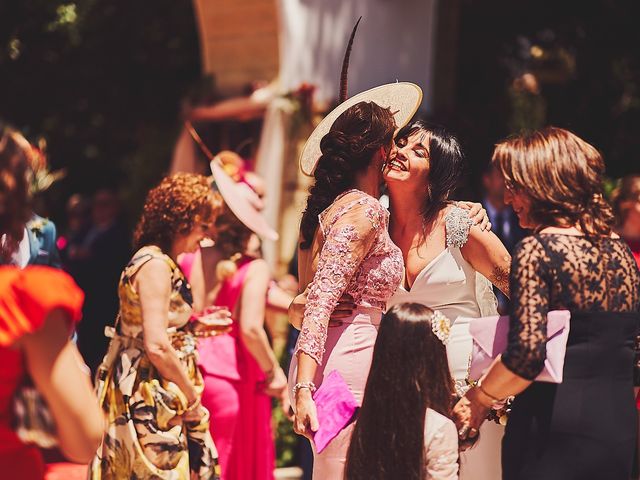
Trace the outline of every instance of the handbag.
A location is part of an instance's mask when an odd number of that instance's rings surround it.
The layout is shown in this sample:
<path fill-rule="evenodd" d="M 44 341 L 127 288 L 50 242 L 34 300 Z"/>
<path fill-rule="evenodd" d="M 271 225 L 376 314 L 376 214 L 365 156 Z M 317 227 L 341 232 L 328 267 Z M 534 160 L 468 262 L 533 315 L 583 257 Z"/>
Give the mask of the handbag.
<path fill-rule="evenodd" d="M 509 323 L 509 316 L 491 316 L 472 319 L 470 320 L 469 331 L 473 341 L 469 372 L 469 380 L 474 381 L 479 380 L 492 363 L 495 358 L 506 350 L 508 341 Z M 564 362 L 570 327 L 570 312 L 566 310 L 554 310 L 547 313 L 547 333 L 546 356 L 543 370 L 534 381 L 554 383 L 562 383 Z"/>
<path fill-rule="evenodd" d="M 331 441 L 347 426 L 352 422 L 359 408 L 358 402 L 343 378 L 337 370 L 333 370 L 324 378 L 322 383 L 312 397 L 316 405 L 317 416 L 319 427 L 313 437 L 317 453 L 322 452 Z"/>
<path fill-rule="evenodd" d="M 34 445 L 46 449 L 52 448 L 58 445 L 56 426 L 53 417 L 45 400 L 33 384 L 30 376 L 26 375 L 23 381 L 14 394 L 12 408 L 13 412 L 12 427 L 14 431 L 23 443 Z"/>

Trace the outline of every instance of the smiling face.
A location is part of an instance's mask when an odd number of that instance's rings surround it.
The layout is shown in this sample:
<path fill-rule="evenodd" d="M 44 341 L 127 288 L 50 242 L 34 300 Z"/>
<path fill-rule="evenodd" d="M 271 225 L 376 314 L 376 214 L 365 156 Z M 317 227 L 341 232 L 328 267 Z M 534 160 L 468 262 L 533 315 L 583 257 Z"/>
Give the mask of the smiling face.
<path fill-rule="evenodd" d="M 406 137 L 400 138 L 396 140 L 397 151 L 395 157 L 390 156 L 388 161 L 383 170 L 384 178 L 388 185 L 401 182 L 404 188 L 421 189 L 428 182 L 430 166 L 428 146 L 429 142 L 429 134 L 423 130 L 418 130 Z"/>
<path fill-rule="evenodd" d="M 538 226 L 531 218 L 531 208 L 532 204 L 531 200 L 526 193 L 517 187 L 507 184 L 504 193 L 504 201 L 512 207 L 518 217 L 519 223 L 522 228 L 529 229 L 534 229 Z"/>

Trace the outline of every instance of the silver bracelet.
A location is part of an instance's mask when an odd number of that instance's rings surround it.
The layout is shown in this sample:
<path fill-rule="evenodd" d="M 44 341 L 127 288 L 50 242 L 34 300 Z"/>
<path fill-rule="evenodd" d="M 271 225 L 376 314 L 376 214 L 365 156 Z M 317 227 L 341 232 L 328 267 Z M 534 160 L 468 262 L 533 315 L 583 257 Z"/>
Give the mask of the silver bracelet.
<path fill-rule="evenodd" d="M 293 390 L 293 396 L 295 397 L 298 391 L 301 389 L 305 388 L 310 390 L 311 394 L 312 394 L 316 391 L 316 387 L 314 383 L 312 381 L 309 381 L 305 382 L 299 382 L 294 385 Z"/>

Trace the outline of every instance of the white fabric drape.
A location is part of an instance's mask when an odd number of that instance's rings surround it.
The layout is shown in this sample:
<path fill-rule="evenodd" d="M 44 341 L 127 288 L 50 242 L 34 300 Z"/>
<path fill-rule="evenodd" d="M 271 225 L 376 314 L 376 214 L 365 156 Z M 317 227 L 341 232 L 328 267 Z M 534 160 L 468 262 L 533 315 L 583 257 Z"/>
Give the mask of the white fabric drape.
<path fill-rule="evenodd" d="M 314 84 L 317 88 L 315 98 L 321 102 L 331 102 L 337 98 L 342 59 L 350 32 L 358 17 L 362 16 L 351 57 L 349 73 L 349 95 L 354 94 L 380 84 L 397 81 L 410 81 L 419 84 L 425 93 L 423 108 L 429 109 L 432 87 L 437 0 L 404 0 L 400 2 L 389 0 L 277 0 L 280 19 L 280 80 L 285 91 L 295 89 L 303 82 Z"/>

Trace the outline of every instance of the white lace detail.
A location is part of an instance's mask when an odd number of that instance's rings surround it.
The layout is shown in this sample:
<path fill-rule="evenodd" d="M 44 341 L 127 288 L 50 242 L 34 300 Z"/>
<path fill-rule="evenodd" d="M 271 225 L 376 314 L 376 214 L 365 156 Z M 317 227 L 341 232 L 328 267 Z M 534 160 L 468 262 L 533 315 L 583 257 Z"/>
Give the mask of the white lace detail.
<path fill-rule="evenodd" d="M 455 205 L 445 217 L 446 233 L 446 243 L 447 247 L 460 248 L 465 245 L 468 239 L 470 229 L 473 225 L 473 221 L 469 215 L 469 211 L 456 206 Z"/>

